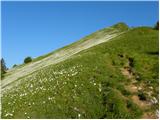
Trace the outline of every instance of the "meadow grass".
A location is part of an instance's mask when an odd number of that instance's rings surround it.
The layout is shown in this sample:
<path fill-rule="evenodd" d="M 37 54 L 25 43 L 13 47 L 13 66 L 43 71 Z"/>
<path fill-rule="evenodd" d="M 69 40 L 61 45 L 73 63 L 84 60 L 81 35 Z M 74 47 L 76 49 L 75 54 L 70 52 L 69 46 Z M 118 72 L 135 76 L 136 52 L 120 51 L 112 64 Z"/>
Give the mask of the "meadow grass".
<path fill-rule="evenodd" d="M 2 118 L 141 118 L 145 110 L 132 101 L 131 96 L 134 94 L 128 91 L 125 86 L 131 84 L 131 80 L 122 74 L 121 68 L 129 64 L 129 58 L 133 60 L 132 63 L 131 68 L 135 76 L 138 75 L 137 83 L 135 84 L 139 85 L 143 84 L 143 91 L 147 91 L 149 87 L 152 87 L 152 96 L 147 96 L 147 99 L 152 99 L 152 97 L 158 98 L 158 48 L 159 50 L 158 41 L 158 31 L 152 29 L 147 27 L 138 27 L 140 28 L 135 28 L 120 36 L 113 39 L 112 40 L 82 51 L 69 59 L 61 62 L 57 64 L 48 66 L 32 73 L 32 74 L 20 78 L 21 82 L 22 83 L 3 94 L 2 99 Z M 158 108 L 158 103 L 152 105 L 152 106 L 149 110 L 154 113 Z M 94 39 L 94 35 L 88 36 L 89 37 Z M 101 31 L 101 32 L 105 32 L 105 29 Z"/>

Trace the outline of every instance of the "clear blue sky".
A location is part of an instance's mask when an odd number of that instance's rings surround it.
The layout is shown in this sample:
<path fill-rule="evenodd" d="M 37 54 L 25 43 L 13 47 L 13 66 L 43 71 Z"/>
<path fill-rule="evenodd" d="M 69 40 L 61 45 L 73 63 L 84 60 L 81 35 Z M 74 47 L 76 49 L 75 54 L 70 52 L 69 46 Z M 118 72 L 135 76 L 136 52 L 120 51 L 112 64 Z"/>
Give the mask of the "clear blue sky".
<path fill-rule="evenodd" d="M 102 28 L 112 25 L 119 22 L 124 22 L 130 26 L 153 26 L 159 18 L 158 17 L 158 2 L 138 2 L 133 2 L 2 2 L 2 48 L 2 56 L 5 60 L 8 67 L 10 67 L 14 64 L 21 64 L 26 56 L 37 57 L 41 55 L 45 54 L 59 48 L 78 40 L 83 37 Z"/>

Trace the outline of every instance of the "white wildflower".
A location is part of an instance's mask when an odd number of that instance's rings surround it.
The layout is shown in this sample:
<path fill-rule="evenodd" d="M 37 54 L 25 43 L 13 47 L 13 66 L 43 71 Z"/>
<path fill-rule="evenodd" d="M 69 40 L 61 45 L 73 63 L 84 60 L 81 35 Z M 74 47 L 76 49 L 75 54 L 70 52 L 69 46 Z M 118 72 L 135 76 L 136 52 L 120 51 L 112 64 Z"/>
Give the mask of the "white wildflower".
<path fill-rule="evenodd" d="M 156 110 L 156 116 L 159 117 L 159 110 Z"/>
<path fill-rule="evenodd" d="M 138 87 L 138 90 L 142 90 L 142 88 L 140 87 Z"/>
<path fill-rule="evenodd" d="M 74 107 L 75 112 L 76 111 L 78 111 L 80 110 L 76 107 Z"/>
<path fill-rule="evenodd" d="M 148 88 L 153 89 L 153 87 L 151 86 Z"/>
<path fill-rule="evenodd" d="M 8 117 L 6 116 L 13 116 L 13 114 L 11 113 L 8 113 L 4 116 Z"/>
<path fill-rule="evenodd" d="M 99 92 L 101 92 L 102 88 L 100 83 L 99 86 Z"/>
<path fill-rule="evenodd" d="M 48 100 L 51 100 L 53 98 L 49 97 L 48 96 Z"/>
<path fill-rule="evenodd" d="M 31 88 L 34 86 L 31 84 L 30 87 Z"/>
<path fill-rule="evenodd" d="M 152 103 L 154 104 L 158 103 L 158 101 L 154 96 L 151 100 Z"/>
<path fill-rule="evenodd" d="M 81 114 L 78 114 L 78 118 L 82 117 L 81 116 Z"/>

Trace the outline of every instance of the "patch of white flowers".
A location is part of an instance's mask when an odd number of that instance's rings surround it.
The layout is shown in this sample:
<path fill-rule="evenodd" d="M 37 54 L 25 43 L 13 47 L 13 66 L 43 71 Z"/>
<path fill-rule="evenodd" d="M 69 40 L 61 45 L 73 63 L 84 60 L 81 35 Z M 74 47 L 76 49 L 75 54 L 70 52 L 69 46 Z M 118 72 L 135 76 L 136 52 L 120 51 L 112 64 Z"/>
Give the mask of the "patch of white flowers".
<path fill-rule="evenodd" d="M 6 113 L 5 116 L 6 117 L 10 116 L 11 117 L 14 115 L 11 113 Z"/>
<path fill-rule="evenodd" d="M 24 93 L 20 94 L 20 97 L 26 96 L 27 94 L 28 93 Z"/>
<path fill-rule="evenodd" d="M 82 70 L 82 65 L 75 65 L 66 69 L 56 70 L 51 67 L 52 68 L 47 68 L 47 72 L 45 72 L 45 69 L 42 69 L 34 74 L 29 75 L 24 78 L 21 79 L 24 79 L 20 81 L 22 85 L 18 85 L 13 88 L 12 89 L 12 90 L 9 90 L 5 93 L 4 92 L 4 96 L 8 98 L 8 97 L 13 101 L 8 102 L 8 106 L 14 107 L 13 106 L 13 104 L 15 104 L 17 99 L 20 100 L 24 99 L 22 100 L 25 102 L 18 104 L 19 107 L 25 106 L 24 105 L 32 107 L 33 105 L 37 105 L 36 102 L 32 102 L 28 100 L 26 98 L 25 96 L 29 97 L 31 96 L 35 96 L 41 93 L 43 94 L 43 92 L 45 93 L 49 91 L 49 92 L 53 91 L 53 93 L 49 95 L 48 96 L 48 97 L 40 103 L 45 104 L 47 104 L 47 101 L 52 101 L 50 102 L 56 103 L 56 99 L 55 96 L 59 93 L 54 90 L 55 89 L 61 90 L 67 84 L 70 82 L 70 78 L 75 76 L 81 72 Z M 14 114 L 7 111 L 5 113 L 6 118 L 7 117 L 12 117 L 13 115 Z M 76 80 L 74 86 L 77 90 L 79 85 L 77 81 Z M 77 94 L 76 90 L 73 90 L 73 96 L 74 98 L 78 95 Z M 26 113 L 28 112 L 23 113 L 25 114 L 27 118 L 32 118 Z M 78 118 L 82 117 L 81 116 L 80 112 L 78 115 Z M 67 93 L 68 92 L 64 91 L 64 94 L 67 95 Z M 83 86 L 83 84 L 80 84 L 80 86 Z M 27 100 L 25 101 L 24 101 L 25 99 Z M 11 91 L 11 95 L 10 92 L 10 91 Z M 14 90 L 14 94 L 13 92 Z"/>
<path fill-rule="evenodd" d="M 154 104 L 158 103 L 158 101 L 154 96 L 151 100 L 152 103 Z"/>

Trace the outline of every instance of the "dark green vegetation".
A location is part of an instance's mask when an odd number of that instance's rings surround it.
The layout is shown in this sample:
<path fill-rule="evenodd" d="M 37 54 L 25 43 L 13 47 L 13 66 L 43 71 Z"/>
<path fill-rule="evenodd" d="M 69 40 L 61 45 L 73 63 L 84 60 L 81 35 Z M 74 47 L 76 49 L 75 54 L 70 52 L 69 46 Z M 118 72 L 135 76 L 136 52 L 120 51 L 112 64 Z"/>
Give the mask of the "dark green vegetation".
<path fill-rule="evenodd" d="M 14 63 L 13 68 L 19 66 L 15 64 Z"/>
<path fill-rule="evenodd" d="M 32 61 L 32 58 L 31 57 L 27 57 L 24 59 L 24 63 L 28 63 Z"/>
<path fill-rule="evenodd" d="M 3 95 L 2 100 L 2 118 L 145 118 L 156 118 L 156 110 L 158 110 L 158 102 L 152 102 L 154 97 L 158 101 L 158 67 L 159 69 L 158 62 L 159 49 L 158 42 L 158 31 L 148 27 L 141 27 L 132 29 L 118 37 L 115 38 L 109 41 L 80 52 L 69 59 L 55 65 L 48 66 L 20 79 L 22 83 Z M 120 24 L 121 29 L 126 28 L 126 25 Z M 95 37 L 92 33 L 92 36 L 87 37 Z M 143 102 L 143 106 L 139 104 Z M 138 89 L 131 89 L 136 88 Z"/>
<path fill-rule="evenodd" d="M 7 70 L 7 69 L 4 59 L 2 57 L 1 62 L 1 79 L 4 78 L 5 74 Z"/>
<path fill-rule="evenodd" d="M 155 30 L 159 30 L 159 22 L 158 20 L 154 28 Z"/>

